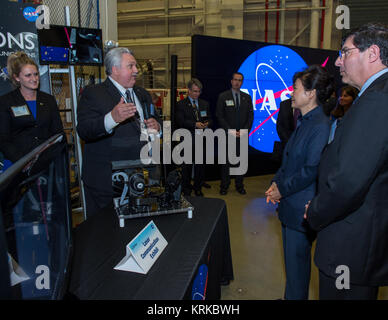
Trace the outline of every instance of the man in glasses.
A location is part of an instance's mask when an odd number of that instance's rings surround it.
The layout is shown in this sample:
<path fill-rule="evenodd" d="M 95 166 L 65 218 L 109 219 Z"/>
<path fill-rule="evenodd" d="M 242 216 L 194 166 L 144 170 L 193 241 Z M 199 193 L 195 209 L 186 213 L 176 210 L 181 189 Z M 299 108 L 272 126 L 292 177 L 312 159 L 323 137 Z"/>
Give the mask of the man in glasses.
<path fill-rule="evenodd" d="M 190 196 L 193 189 L 196 196 L 203 196 L 201 189 L 204 181 L 205 169 L 204 164 L 195 163 L 196 146 L 198 148 L 195 144 L 195 130 L 200 129 L 204 130 L 211 125 L 209 102 L 199 98 L 203 87 L 201 82 L 198 79 L 194 78 L 188 82 L 188 96 L 184 99 L 178 102 L 176 106 L 175 122 L 177 127 L 187 129 L 191 132 L 192 136 L 193 151 L 192 156 L 192 163 L 184 163 L 182 166 L 182 191 L 185 196 Z M 193 186 L 191 185 L 192 169 L 194 163 L 194 182 Z"/>
<path fill-rule="evenodd" d="M 350 32 L 344 39 L 340 53 L 335 63 L 339 69 L 343 82 L 360 89 L 360 93 L 336 130 L 335 137 L 328 145 L 322 155 L 319 171 L 318 194 L 307 207 L 305 216 L 311 227 L 318 231 L 315 255 L 315 262 L 320 272 L 320 299 L 377 299 L 378 287 L 388 285 L 388 127 L 388 26 L 379 24 L 368 24 Z"/>

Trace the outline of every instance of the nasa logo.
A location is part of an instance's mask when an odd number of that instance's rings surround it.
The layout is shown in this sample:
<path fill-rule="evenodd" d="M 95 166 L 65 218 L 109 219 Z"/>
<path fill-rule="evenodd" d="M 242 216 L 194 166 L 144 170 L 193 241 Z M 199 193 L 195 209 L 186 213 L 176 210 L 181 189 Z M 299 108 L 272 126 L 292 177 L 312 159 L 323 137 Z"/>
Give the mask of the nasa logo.
<path fill-rule="evenodd" d="M 34 22 L 36 21 L 38 17 L 38 13 L 36 9 L 32 7 L 26 7 L 23 11 L 23 15 L 26 20 L 30 22 Z"/>
<path fill-rule="evenodd" d="M 244 74 L 244 81 L 241 90 L 251 95 L 253 101 L 254 119 L 251 131 L 249 134 L 249 145 L 260 151 L 272 153 L 274 142 L 279 140 L 276 130 L 276 123 L 279 105 L 281 101 L 289 98 L 292 91 L 292 79 L 294 74 L 306 68 L 307 64 L 296 52 L 287 47 L 279 45 L 270 45 L 261 48 L 254 52 L 243 62 L 238 71 Z"/>

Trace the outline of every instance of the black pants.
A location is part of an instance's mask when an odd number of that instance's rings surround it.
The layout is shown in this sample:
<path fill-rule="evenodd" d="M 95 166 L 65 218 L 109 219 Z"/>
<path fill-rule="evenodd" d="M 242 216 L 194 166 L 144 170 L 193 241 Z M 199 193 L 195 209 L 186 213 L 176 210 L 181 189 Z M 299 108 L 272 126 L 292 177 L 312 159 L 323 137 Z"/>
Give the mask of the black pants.
<path fill-rule="evenodd" d="M 378 287 L 365 286 L 355 285 L 350 283 L 349 289 L 337 289 L 336 284 L 336 279 L 330 277 L 325 274 L 320 270 L 319 273 L 319 296 L 320 300 L 377 300 L 378 292 Z"/>
<path fill-rule="evenodd" d="M 227 190 L 229 187 L 231 181 L 231 177 L 229 172 L 231 164 L 222 164 L 221 167 L 221 183 L 220 188 L 223 189 Z M 241 189 L 244 187 L 243 182 L 244 175 L 237 175 L 235 176 L 235 183 L 236 189 Z"/>
<path fill-rule="evenodd" d="M 113 205 L 113 200 L 112 195 L 102 193 L 96 190 L 89 187 L 84 184 L 84 190 L 86 210 L 86 214 L 87 218 L 89 218 L 97 213 L 109 205 Z"/>
<path fill-rule="evenodd" d="M 228 189 L 231 182 L 230 167 L 237 167 L 241 164 L 231 165 L 228 158 L 228 145 L 227 143 L 226 152 L 226 164 L 222 164 L 220 165 L 221 169 L 221 183 L 220 188 L 226 190 Z M 243 186 L 243 181 L 244 175 L 234 175 L 235 179 L 235 185 L 237 190 L 243 189 L 244 185 Z M 238 137 L 236 140 L 236 156 L 240 157 L 240 140 Z"/>
<path fill-rule="evenodd" d="M 204 165 L 202 164 L 183 164 L 182 169 L 182 186 L 183 192 L 191 193 L 191 186 L 192 168 L 194 165 L 194 180 L 193 189 L 196 191 L 200 191 L 204 180 Z"/>
<path fill-rule="evenodd" d="M 191 190 L 192 189 L 196 191 L 201 191 L 202 185 L 204 181 L 205 170 L 206 152 L 206 143 L 207 142 L 203 141 L 202 158 L 203 164 L 195 164 L 196 156 L 196 148 L 198 147 L 195 143 L 195 134 L 192 135 L 192 164 L 182 164 L 182 191 L 187 194 L 190 194 Z M 191 187 L 192 171 L 194 165 L 194 176 L 193 187 Z"/>

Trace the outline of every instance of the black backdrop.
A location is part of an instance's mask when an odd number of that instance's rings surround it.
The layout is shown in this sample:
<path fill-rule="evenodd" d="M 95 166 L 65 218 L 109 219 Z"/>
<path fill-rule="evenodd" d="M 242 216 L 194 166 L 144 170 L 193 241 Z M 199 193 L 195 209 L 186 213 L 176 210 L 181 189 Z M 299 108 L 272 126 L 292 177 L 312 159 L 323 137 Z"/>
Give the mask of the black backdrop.
<path fill-rule="evenodd" d="M 268 43 L 215 37 L 198 35 L 192 36 L 192 76 L 199 79 L 202 83 L 204 88 L 201 97 L 209 102 L 213 121 L 213 129 L 219 128 L 215 116 L 215 111 L 218 95 L 222 92 L 230 88 L 230 80 L 233 72 L 236 72 L 247 57 L 260 48 L 269 45 L 273 45 L 273 43 Z M 303 58 L 307 65 L 320 64 L 328 57 L 329 57 L 326 67 L 335 77 L 338 89 L 341 85 L 341 82 L 338 70 L 334 63 L 338 55 L 338 51 L 292 46 L 286 46 L 293 50 Z M 271 160 L 271 154 L 259 151 L 249 146 L 249 165 L 247 176 L 268 174 L 276 172 L 278 164 Z M 207 165 L 206 172 L 206 180 L 213 180 L 219 179 L 219 170 L 214 170 L 214 165 Z"/>

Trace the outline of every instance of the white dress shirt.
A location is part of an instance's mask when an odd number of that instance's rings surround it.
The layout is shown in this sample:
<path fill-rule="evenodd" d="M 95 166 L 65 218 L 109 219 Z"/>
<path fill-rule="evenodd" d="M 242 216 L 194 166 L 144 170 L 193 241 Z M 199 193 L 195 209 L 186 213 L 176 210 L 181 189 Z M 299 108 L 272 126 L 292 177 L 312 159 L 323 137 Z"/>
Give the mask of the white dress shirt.
<path fill-rule="evenodd" d="M 112 133 L 113 129 L 119 124 L 115 122 L 111 114 L 111 112 L 110 112 L 105 115 L 104 121 L 105 129 L 108 133 Z M 134 99 L 134 103 L 136 107 L 140 117 L 140 123 L 144 125 L 144 117 L 143 110 L 141 106 L 140 102 L 137 97 L 133 90 L 133 88 L 128 88 L 129 92 L 130 91 L 131 95 Z M 123 97 L 126 102 L 126 89 L 122 86 L 116 81 L 109 76 L 109 78 L 115 86 L 119 91 L 121 96 Z"/>

